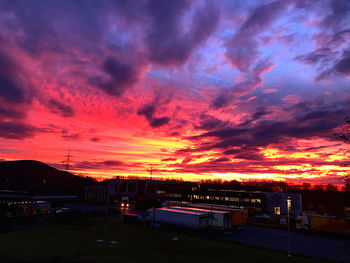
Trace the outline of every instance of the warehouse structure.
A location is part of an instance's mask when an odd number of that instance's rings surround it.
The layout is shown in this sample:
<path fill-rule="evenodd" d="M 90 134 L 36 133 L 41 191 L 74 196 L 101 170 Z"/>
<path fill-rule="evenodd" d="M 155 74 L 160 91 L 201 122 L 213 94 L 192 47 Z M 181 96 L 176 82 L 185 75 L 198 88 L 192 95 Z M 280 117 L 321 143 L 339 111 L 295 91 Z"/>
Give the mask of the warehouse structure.
<path fill-rule="evenodd" d="M 85 188 L 85 201 L 89 203 L 105 203 L 114 200 L 122 200 L 123 197 L 127 197 L 131 201 L 135 201 L 140 196 L 156 199 L 157 201 L 166 202 L 171 205 L 184 205 L 190 203 L 203 203 L 227 206 L 246 209 L 249 213 L 260 212 L 269 213 L 279 215 L 287 214 L 287 198 L 291 198 L 291 213 L 297 215 L 302 214 L 302 205 L 301 194 L 297 193 L 271 192 L 236 190 L 206 189 L 199 184 L 194 182 L 184 182 L 157 180 L 126 179 L 117 177 L 115 179 L 111 179 L 107 186 L 89 186 Z"/>

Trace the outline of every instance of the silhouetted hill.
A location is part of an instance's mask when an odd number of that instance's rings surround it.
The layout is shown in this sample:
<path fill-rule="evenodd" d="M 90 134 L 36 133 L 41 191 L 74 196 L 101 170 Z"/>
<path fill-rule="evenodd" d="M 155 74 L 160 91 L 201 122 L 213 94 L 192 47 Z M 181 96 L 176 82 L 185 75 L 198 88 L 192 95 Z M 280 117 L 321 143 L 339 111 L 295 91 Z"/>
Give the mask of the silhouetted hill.
<path fill-rule="evenodd" d="M 82 178 L 74 175 L 74 174 L 56 169 L 38 161 L 28 160 L 22 160 L 18 161 L 10 161 L 0 162 L 0 189 L 15 190 L 23 190 L 38 193 L 73 193 L 77 194 L 82 192 L 83 185 L 90 184 L 94 181 L 90 178 Z"/>

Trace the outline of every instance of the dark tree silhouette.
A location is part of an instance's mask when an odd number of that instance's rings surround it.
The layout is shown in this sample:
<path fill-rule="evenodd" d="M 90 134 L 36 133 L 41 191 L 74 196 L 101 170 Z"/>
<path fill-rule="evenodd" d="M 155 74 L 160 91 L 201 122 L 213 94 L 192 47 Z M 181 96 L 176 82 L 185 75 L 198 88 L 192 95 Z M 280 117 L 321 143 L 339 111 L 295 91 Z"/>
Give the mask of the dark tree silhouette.
<path fill-rule="evenodd" d="M 343 191 L 350 192 L 350 175 L 346 175 L 348 176 L 345 176 L 343 180 L 344 184 L 344 186 L 342 188 Z"/>
<path fill-rule="evenodd" d="M 345 119 L 346 123 L 345 125 L 340 132 L 334 134 L 337 139 L 340 140 L 346 144 L 350 145 L 350 117 L 346 117 Z M 344 185 L 342 188 L 343 191 L 349 192 L 350 190 L 350 175 L 345 175 L 347 176 L 344 176 L 342 182 L 343 180 Z M 349 155 L 350 151 L 350 147 L 343 149 L 343 151 L 345 155 Z M 349 164 L 344 164 L 344 166 L 349 166 Z"/>
<path fill-rule="evenodd" d="M 342 129 L 342 131 L 334 134 L 336 138 L 342 141 L 347 144 L 350 144 L 350 117 L 347 117 L 345 118 L 346 124 Z"/>

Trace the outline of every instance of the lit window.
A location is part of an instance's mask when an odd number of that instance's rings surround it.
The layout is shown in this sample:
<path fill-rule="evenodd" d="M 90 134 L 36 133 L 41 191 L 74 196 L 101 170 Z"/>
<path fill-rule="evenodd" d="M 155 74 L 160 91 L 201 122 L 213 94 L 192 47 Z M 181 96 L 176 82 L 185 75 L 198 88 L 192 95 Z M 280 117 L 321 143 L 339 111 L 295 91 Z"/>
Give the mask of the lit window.
<path fill-rule="evenodd" d="M 251 201 L 251 203 L 261 203 L 261 199 L 256 199 L 252 198 Z"/>
<path fill-rule="evenodd" d="M 274 207 L 274 214 L 279 215 L 281 214 L 281 210 L 280 207 Z"/>

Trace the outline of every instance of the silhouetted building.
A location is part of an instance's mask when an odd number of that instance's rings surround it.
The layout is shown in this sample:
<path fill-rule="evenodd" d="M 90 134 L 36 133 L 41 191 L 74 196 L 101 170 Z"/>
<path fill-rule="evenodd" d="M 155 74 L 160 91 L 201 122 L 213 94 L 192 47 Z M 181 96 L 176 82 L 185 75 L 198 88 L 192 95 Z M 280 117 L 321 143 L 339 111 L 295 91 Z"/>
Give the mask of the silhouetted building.
<path fill-rule="evenodd" d="M 31 194 L 27 192 L 23 191 L 16 191 L 0 190 L 0 217 L 3 216 L 10 218 L 18 217 L 29 216 L 37 214 L 46 214 L 51 207 L 58 207 L 62 205 L 66 202 L 76 201 L 77 197 L 76 195 L 39 195 Z"/>
<path fill-rule="evenodd" d="M 290 197 L 292 206 L 291 213 L 298 215 L 302 213 L 301 194 L 295 193 L 273 192 L 234 190 L 210 189 L 203 187 L 199 184 L 194 182 L 184 182 L 157 180 L 125 179 L 117 178 L 110 180 L 108 185 L 104 186 L 89 186 L 85 188 L 85 201 L 92 203 L 107 203 L 107 195 L 110 200 L 122 200 L 123 197 L 127 197 L 131 201 L 136 201 L 137 197 L 142 196 L 149 198 L 153 198 L 161 202 L 166 202 L 175 205 L 179 205 L 189 203 L 203 203 L 224 205 L 247 209 L 250 213 L 258 212 L 273 213 L 277 215 L 287 214 L 287 198 Z"/>

